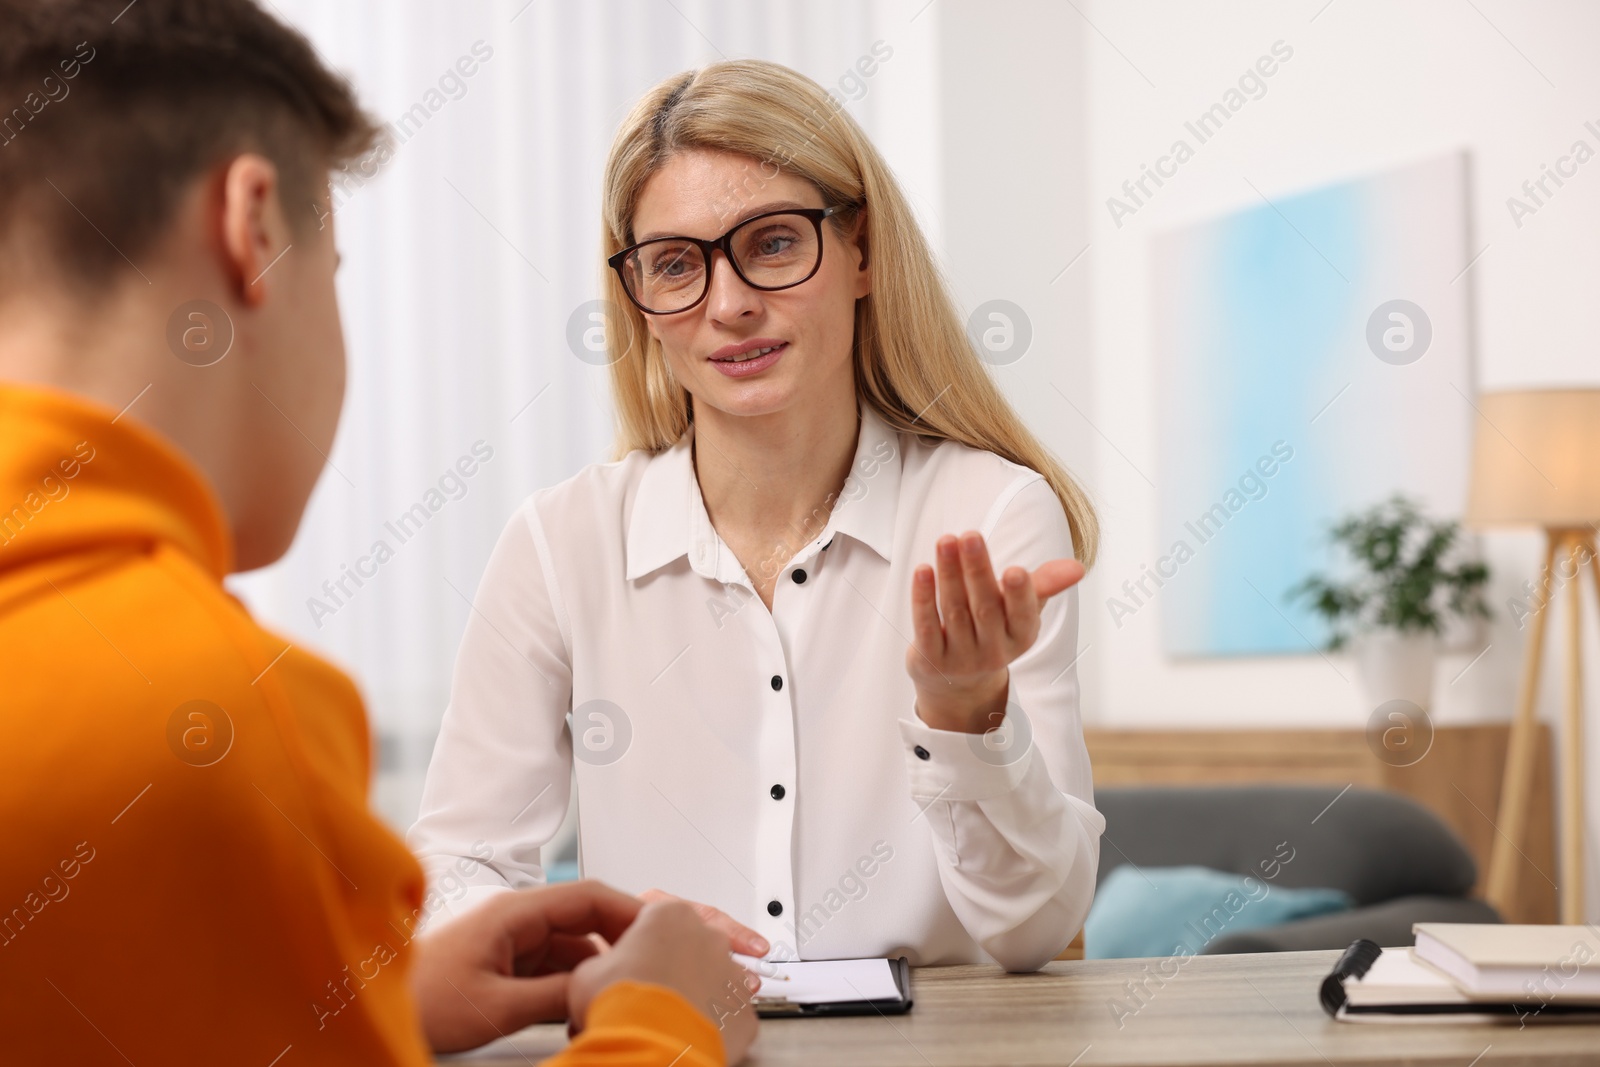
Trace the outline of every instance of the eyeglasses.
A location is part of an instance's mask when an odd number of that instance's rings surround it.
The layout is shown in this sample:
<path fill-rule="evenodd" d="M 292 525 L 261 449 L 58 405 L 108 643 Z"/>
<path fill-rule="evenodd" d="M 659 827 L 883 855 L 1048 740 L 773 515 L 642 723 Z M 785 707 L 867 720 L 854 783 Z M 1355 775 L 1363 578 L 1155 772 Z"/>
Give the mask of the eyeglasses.
<path fill-rule="evenodd" d="M 681 237 L 658 238 L 628 246 L 606 260 L 617 273 L 631 302 L 648 314 L 674 314 L 695 308 L 709 293 L 714 251 L 721 250 L 738 276 L 753 288 L 765 291 L 783 290 L 808 281 L 819 269 L 822 256 L 822 221 L 845 209 L 839 206 L 824 208 L 788 209 L 763 213 L 744 220 L 715 240 Z"/>

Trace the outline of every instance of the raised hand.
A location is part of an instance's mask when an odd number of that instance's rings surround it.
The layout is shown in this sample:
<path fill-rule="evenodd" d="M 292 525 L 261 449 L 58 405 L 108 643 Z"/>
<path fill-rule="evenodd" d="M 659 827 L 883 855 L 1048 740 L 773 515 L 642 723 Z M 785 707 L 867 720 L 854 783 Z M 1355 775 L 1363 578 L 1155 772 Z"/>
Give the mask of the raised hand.
<path fill-rule="evenodd" d="M 1085 575 L 1083 564 L 1071 559 L 1050 560 L 1030 573 L 1020 566 L 1008 567 L 997 583 L 984 540 L 975 530 L 958 537 L 946 534 L 936 542 L 937 568 L 921 564 L 913 574 L 911 597 L 915 637 L 906 654 L 906 667 L 917 689 L 917 715 L 930 727 L 977 734 L 999 726 L 1003 719 L 1009 680 L 1009 664 L 1029 649 L 1038 637 L 1043 602 L 1077 583 Z"/>

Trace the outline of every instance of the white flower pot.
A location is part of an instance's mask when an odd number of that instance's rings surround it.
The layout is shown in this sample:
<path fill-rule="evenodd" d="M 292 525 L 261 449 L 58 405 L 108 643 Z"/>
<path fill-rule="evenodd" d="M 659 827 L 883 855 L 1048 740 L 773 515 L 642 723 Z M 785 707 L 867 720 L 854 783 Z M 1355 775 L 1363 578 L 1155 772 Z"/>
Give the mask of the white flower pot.
<path fill-rule="evenodd" d="M 1355 638 L 1354 650 L 1358 665 L 1360 681 L 1370 707 L 1375 708 L 1390 700 L 1400 699 L 1408 701 L 1425 711 L 1431 710 L 1437 639 L 1431 632 L 1414 633 L 1379 630 Z"/>

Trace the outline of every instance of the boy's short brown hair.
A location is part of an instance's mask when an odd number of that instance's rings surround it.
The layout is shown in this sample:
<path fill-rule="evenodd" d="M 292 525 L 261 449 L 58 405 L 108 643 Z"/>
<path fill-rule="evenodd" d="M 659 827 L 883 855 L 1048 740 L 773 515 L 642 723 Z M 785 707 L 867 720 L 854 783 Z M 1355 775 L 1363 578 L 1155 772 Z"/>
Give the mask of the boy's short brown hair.
<path fill-rule="evenodd" d="M 0 287 L 42 270 L 82 290 L 102 289 L 158 242 L 188 184 L 214 164 L 239 151 L 258 151 L 279 166 L 281 200 L 297 230 L 317 219 L 316 203 L 327 171 L 367 151 L 380 137 L 380 128 L 362 111 L 348 83 L 328 69 L 304 37 L 245 0 L 0 0 L 0 221 Z"/>

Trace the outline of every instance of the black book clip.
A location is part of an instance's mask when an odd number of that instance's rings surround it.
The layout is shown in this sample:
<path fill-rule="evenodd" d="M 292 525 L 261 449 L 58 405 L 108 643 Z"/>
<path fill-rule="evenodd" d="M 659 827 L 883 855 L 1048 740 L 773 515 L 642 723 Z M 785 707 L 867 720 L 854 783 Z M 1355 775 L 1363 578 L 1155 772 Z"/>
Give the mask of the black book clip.
<path fill-rule="evenodd" d="M 1358 939 L 1347 948 L 1331 972 L 1324 980 L 1320 989 L 1320 1002 L 1330 1016 L 1336 1017 L 1346 1000 L 1344 985 L 1346 979 L 1364 976 L 1383 951 L 1378 944 L 1368 939 Z"/>

